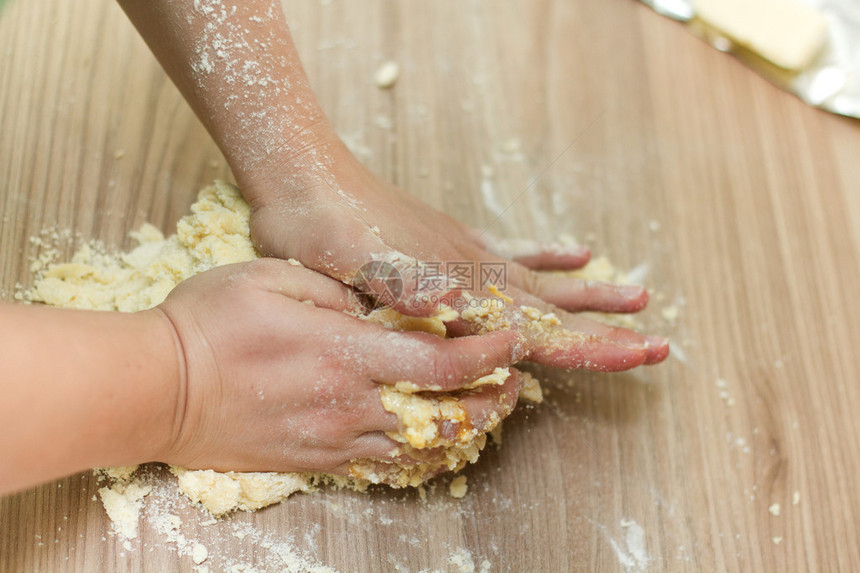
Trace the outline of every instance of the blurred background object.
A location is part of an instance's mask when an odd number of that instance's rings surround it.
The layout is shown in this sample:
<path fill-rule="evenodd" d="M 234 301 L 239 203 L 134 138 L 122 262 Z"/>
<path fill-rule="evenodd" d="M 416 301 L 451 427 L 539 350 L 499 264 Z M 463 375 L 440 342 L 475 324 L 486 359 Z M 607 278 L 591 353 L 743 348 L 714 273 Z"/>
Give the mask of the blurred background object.
<path fill-rule="evenodd" d="M 773 83 L 797 95 L 808 104 L 841 115 L 860 117 L 860 4 L 853 0 L 641 0 L 660 14 L 687 23 L 692 32 L 719 50 L 731 53 Z"/>

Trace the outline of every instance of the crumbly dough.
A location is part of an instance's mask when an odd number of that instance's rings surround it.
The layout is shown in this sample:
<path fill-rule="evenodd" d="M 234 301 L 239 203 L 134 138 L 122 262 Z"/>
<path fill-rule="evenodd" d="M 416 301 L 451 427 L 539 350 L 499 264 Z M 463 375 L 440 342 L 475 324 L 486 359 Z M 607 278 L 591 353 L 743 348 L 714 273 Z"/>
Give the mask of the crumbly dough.
<path fill-rule="evenodd" d="M 543 402 L 543 392 L 539 380 L 529 373 L 524 371 L 521 374 L 523 378 L 523 386 L 520 392 L 520 397 L 528 402 L 535 404 L 539 404 Z"/>
<path fill-rule="evenodd" d="M 219 181 L 201 191 L 189 214 L 178 222 L 176 234 L 167 238 L 155 227 L 146 223 L 132 235 L 139 245 L 127 253 L 112 254 L 95 244 L 85 245 L 73 256 L 71 262 L 51 265 L 25 295 L 26 300 L 62 307 L 135 312 L 159 305 L 176 285 L 193 275 L 221 265 L 251 260 L 258 256 L 249 237 L 249 207 L 235 186 Z M 312 490 L 322 482 L 362 489 L 370 483 L 386 483 L 396 487 L 417 486 L 440 470 L 440 461 L 403 467 L 395 459 L 385 463 L 358 459 L 351 464 L 351 478 L 313 474 L 257 472 L 220 472 L 172 467 L 180 488 L 193 502 L 198 502 L 216 516 L 239 509 L 252 511 L 283 500 L 294 492 Z M 389 435 L 402 446 L 391 455 L 409 454 L 421 460 L 421 449 L 442 448 L 445 454 L 444 467 L 455 471 L 476 460 L 486 441 L 486 434 L 499 426 L 501 418 L 496 414 L 480 428 L 473 427 L 463 407 L 452 396 L 423 391 L 407 380 L 392 387 L 382 385 L 380 395 L 384 408 L 398 416 L 401 430 Z M 116 482 L 112 488 L 103 488 L 102 497 L 112 518 L 116 514 L 123 524 L 132 520 L 125 518 L 146 493 L 132 477 L 134 467 L 107 471 Z M 434 316 L 426 318 L 405 317 L 390 309 L 378 310 L 365 317 L 395 330 L 418 330 L 444 337 L 444 321 L 457 316 L 455 310 L 444 308 Z M 498 304 L 463 310 L 463 317 L 484 325 L 483 331 L 511 328 L 501 310 L 511 300 L 494 299 Z M 510 372 L 502 367 L 469 385 L 465 393 L 486 384 L 503 384 Z M 541 392 L 536 380 L 527 379 L 527 394 L 533 398 Z M 455 438 L 444 437 L 438 429 L 443 426 L 457 428 Z M 550 318 L 541 314 L 535 324 L 545 322 Z"/>
<path fill-rule="evenodd" d="M 454 498 L 458 499 L 463 498 L 466 494 L 468 490 L 467 478 L 465 475 L 461 475 L 452 480 L 449 485 L 449 495 Z"/>
<path fill-rule="evenodd" d="M 393 61 L 387 61 L 382 63 L 375 73 L 375 80 L 378 87 L 382 89 L 392 88 L 399 78 L 400 72 L 400 67 L 398 63 Z"/>
<path fill-rule="evenodd" d="M 400 384 L 394 387 L 383 386 L 380 391 L 383 407 L 398 416 L 400 431 L 387 433 L 393 440 L 402 444 L 396 454 L 407 454 L 420 459 L 422 450 L 441 448 L 446 458 L 441 464 L 446 470 L 459 471 L 469 463 L 475 462 L 486 443 L 486 434 L 496 428 L 502 419 L 495 411 L 481 427 L 473 426 L 463 405 L 453 396 L 445 394 L 434 395 L 426 392 L 414 393 L 414 388 L 402 388 Z M 400 487 L 421 485 L 425 480 L 434 475 L 440 467 L 439 462 L 405 467 L 391 463 L 382 464 L 377 461 L 360 460 L 351 464 L 350 471 L 352 476 L 376 483 L 381 482 Z M 467 386 L 467 390 L 486 385 L 501 385 L 510 375 L 508 368 L 497 368 L 492 374 L 482 377 Z M 439 430 L 443 422 L 452 435 L 445 435 Z"/>
<path fill-rule="evenodd" d="M 310 491 L 313 487 L 313 476 L 309 474 L 293 473 L 247 472 L 216 472 L 212 470 L 188 470 L 184 468 L 173 466 L 170 471 L 177 477 L 179 488 L 195 503 L 199 502 L 214 515 L 221 515 L 237 509 L 248 511 L 254 511 L 268 505 L 282 501 L 294 493 Z"/>
<path fill-rule="evenodd" d="M 114 532 L 127 541 L 136 538 L 138 533 L 138 520 L 143 498 L 151 492 L 151 486 L 137 481 L 130 481 L 120 480 L 108 487 L 99 488 L 99 494 L 106 511 L 113 524 Z"/>

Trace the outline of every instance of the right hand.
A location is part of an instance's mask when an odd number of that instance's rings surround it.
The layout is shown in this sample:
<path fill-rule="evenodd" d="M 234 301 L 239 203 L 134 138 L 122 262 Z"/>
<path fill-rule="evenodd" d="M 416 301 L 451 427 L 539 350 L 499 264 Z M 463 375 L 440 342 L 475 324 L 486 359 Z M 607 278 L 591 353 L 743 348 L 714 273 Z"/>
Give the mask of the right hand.
<path fill-rule="evenodd" d="M 432 301 L 457 298 L 460 293 L 447 291 L 447 274 L 435 290 L 420 287 L 415 272 L 417 261 L 447 269 L 450 264 L 471 265 L 475 296 L 489 296 L 476 269 L 490 263 L 504 269 L 507 284 L 505 293 L 514 302 L 505 308 L 514 328 L 526 338 L 527 359 L 550 366 L 605 371 L 627 370 L 643 364 L 658 364 L 669 355 L 668 341 L 662 337 L 643 335 L 624 328 L 610 327 L 581 316 L 581 311 L 633 313 L 646 306 L 649 293 L 641 286 L 604 283 L 539 272 L 543 270 L 574 270 L 586 264 L 591 256 L 587 249 L 536 244 L 531 255 L 506 258 L 492 253 L 495 241 L 373 175 L 357 161 L 334 135 L 312 137 L 305 154 L 328 158 L 315 168 L 307 167 L 307 156 L 288 157 L 250 173 L 235 169 L 243 191 L 252 206 L 251 233 L 257 249 L 270 256 L 297 259 L 306 266 L 350 285 L 364 265 L 371 262 L 391 262 L 403 276 L 403 294 L 393 305 L 400 313 L 419 316 L 430 314 L 436 305 Z M 528 323 L 520 309 L 523 305 L 556 315 L 561 323 L 549 336 L 538 336 L 521 326 Z M 459 336 L 478 332 L 462 322 L 449 325 L 448 336 Z M 372 283 L 366 291 L 379 294 Z"/>
<path fill-rule="evenodd" d="M 407 380 L 423 388 L 437 387 L 449 392 L 519 359 L 521 336 L 511 331 L 446 340 L 425 333 L 395 332 L 343 312 L 360 310 L 351 289 L 319 273 L 276 259 L 261 259 L 209 270 L 179 285 L 158 308 L 173 325 L 184 363 L 176 421 L 158 460 L 190 468 L 245 471 L 319 471 L 346 475 L 350 459 L 390 460 L 398 445 L 384 434 L 399 429 L 396 416 L 382 409 L 378 385 Z M 464 397 L 463 403 L 476 427 L 495 413 L 502 417 L 515 405 L 522 380 L 515 372 L 503 386 L 488 387 Z"/>

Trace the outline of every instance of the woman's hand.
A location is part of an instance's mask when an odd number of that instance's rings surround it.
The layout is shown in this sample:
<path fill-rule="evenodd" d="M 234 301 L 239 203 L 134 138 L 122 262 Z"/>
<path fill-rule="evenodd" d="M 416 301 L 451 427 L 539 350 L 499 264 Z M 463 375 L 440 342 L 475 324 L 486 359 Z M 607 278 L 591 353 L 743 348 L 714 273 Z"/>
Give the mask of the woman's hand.
<path fill-rule="evenodd" d="M 376 177 L 359 164 L 334 135 L 319 140 L 305 152 L 330 157 L 325 168 L 303 168 L 309 157 L 299 155 L 255 173 L 238 174 L 252 205 L 251 234 L 258 248 L 269 256 L 296 258 L 309 267 L 351 285 L 371 261 L 389 263 L 396 267 L 402 280 L 402 295 L 392 304 L 396 310 L 409 315 L 428 315 L 447 293 L 449 303 L 460 294 L 462 284 L 445 272 L 458 267 L 470 270 L 473 290 L 479 295 L 489 286 L 480 275 L 481 265 L 489 265 L 502 272 L 507 284 L 502 293 L 513 301 L 506 309 L 513 327 L 527 336 L 528 359 L 555 366 L 603 371 L 628 369 L 639 365 L 659 363 L 668 355 L 668 343 L 664 338 L 645 336 L 626 329 L 609 327 L 576 315 L 577 311 L 634 312 L 643 309 L 649 297 L 644 287 L 595 282 L 538 272 L 542 270 L 568 270 L 581 267 L 590 259 L 587 249 L 557 245 L 536 245 L 534 250 L 507 259 L 493 253 L 502 249 L 487 237 Z M 521 326 L 527 322 L 520 307 L 527 306 L 558 316 L 563 336 L 542 336 Z M 460 321 L 449 326 L 449 334 L 457 336 L 479 332 L 473 325 Z M 379 280 L 361 285 L 378 292 L 387 285 Z"/>
<path fill-rule="evenodd" d="M 372 175 L 346 150 L 317 102 L 295 50 L 279 0 L 246 0 L 228 9 L 215 2 L 172 2 L 168 0 L 120 0 L 121 5 L 224 153 L 245 196 L 253 207 L 252 233 L 263 253 L 280 258 L 294 257 L 310 268 L 350 285 L 364 264 L 386 262 L 397 266 L 403 276 L 403 292 L 394 307 L 407 314 L 426 314 L 452 286 L 447 268 L 448 263 L 505 264 L 507 283 L 505 294 L 513 300 L 509 313 L 521 315 L 521 305 L 555 313 L 569 332 L 562 338 L 529 336 L 529 359 L 563 367 L 615 370 L 660 362 L 668 355 L 668 341 L 596 324 L 572 313 L 584 310 L 635 312 L 646 306 L 647 294 L 642 287 L 602 284 L 536 273 L 537 269 L 573 269 L 587 262 L 588 251 L 551 245 L 509 260 L 493 254 L 495 242 Z M 420 281 L 437 265 L 443 270 L 443 280 Z M 378 294 L 385 281 L 370 281 L 363 286 Z M 514 324 L 523 324 L 522 316 L 512 316 Z"/>
<path fill-rule="evenodd" d="M 260 259 L 253 262 L 216 268 L 180 284 L 160 307 L 175 329 L 184 362 L 179 409 L 181 421 L 157 459 L 186 467 L 244 471 L 320 471 L 345 474 L 350 460 L 366 458 L 391 461 L 398 444 L 384 434 L 399 429 L 396 416 L 382 409 L 379 386 L 407 380 L 421 387 L 454 390 L 519 358 L 520 337 L 511 331 L 446 340 L 427 334 L 395 332 L 344 313 L 360 309 L 351 290 L 335 280 L 279 259 Z M 495 413 L 502 418 L 515 405 L 522 379 L 515 372 L 503 386 L 492 386 L 470 394 L 462 402 L 476 427 Z"/>

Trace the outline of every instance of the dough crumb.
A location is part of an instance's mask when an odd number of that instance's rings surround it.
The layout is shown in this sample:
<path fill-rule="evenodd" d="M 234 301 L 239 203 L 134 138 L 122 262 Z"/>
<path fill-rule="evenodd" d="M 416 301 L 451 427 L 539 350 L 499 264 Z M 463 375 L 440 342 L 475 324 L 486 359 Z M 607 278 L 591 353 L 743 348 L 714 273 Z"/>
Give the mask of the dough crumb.
<path fill-rule="evenodd" d="M 103 487 L 98 490 L 106 511 L 112 523 L 113 532 L 123 539 L 125 548 L 130 549 L 129 540 L 137 538 L 138 534 L 138 523 L 143 499 L 151 490 L 151 486 L 140 482 L 116 482 L 110 487 Z"/>
<path fill-rule="evenodd" d="M 503 432 L 502 430 L 503 426 L 501 423 L 488 434 L 497 448 L 501 447 L 503 438 Z"/>
<path fill-rule="evenodd" d="M 528 402 L 535 404 L 539 404 L 543 402 L 543 392 L 539 380 L 529 373 L 522 370 L 521 374 L 523 378 L 523 387 L 519 396 Z"/>
<path fill-rule="evenodd" d="M 400 72 L 400 68 L 398 63 L 393 61 L 386 61 L 379 67 L 375 73 L 375 80 L 378 87 L 382 89 L 388 89 L 394 86 L 399 78 Z"/>
<path fill-rule="evenodd" d="M 181 526 L 183 522 L 181 518 L 177 515 L 171 514 L 166 515 L 166 522 L 168 526 L 171 530 L 178 530 Z"/>
<path fill-rule="evenodd" d="M 216 472 L 212 470 L 189 470 L 175 466 L 170 468 L 172 473 L 177 476 L 179 489 L 195 503 L 200 503 L 213 515 L 223 515 L 238 509 L 252 511 L 282 501 L 294 493 L 313 489 L 313 474 L 261 472 Z"/>
<path fill-rule="evenodd" d="M 467 476 L 461 475 L 452 480 L 449 486 L 449 492 L 450 496 L 456 499 L 460 499 L 464 497 L 468 491 Z"/>
<path fill-rule="evenodd" d="M 768 509 L 769 512 L 774 516 L 779 516 L 780 514 L 780 510 L 781 508 L 779 503 L 773 503 Z"/>
<path fill-rule="evenodd" d="M 501 146 L 501 150 L 505 153 L 510 154 L 514 154 L 520 151 L 522 147 L 521 140 L 517 137 L 511 137 L 502 142 Z"/>
<path fill-rule="evenodd" d="M 192 550 L 192 558 L 195 564 L 199 565 L 205 561 L 208 557 L 208 552 L 207 548 L 203 545 L 199 543 L 195 543 Z"/>
<path fill-rule="evenodd" d="M 448 564 L 452 566 L 452 571 L 456 571 L 458 573 L 475 573 L 476 570 L 472 554 L 466 548 L 460 548 L 451 554 L 448 559 Z"/>
<path fill-rule="evenodd" d="M 799 504 L 800 500 L 800 492 L 798 491 L 793 492 L 792 504 L 795 505 Z"/>
<path fill-rule="evenodd" d="M 676 305 L 672 305 L 662 309 L 661 314 L 666 321 L 673 325 L 676 321 L 679 314 L 679 310 Z"/>

